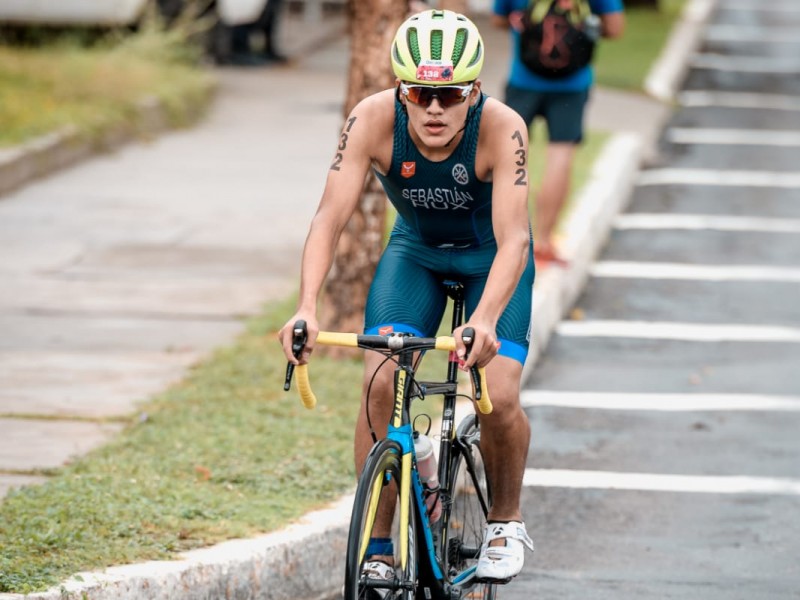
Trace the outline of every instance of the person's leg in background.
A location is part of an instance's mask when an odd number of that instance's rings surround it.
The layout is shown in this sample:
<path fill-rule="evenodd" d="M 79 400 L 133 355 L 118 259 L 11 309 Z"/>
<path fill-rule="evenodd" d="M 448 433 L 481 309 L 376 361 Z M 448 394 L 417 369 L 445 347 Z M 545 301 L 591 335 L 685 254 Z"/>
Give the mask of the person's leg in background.
<path fill-rule="evenodd" d="M 543 112 L 547 123 L 549 140 L 546 155 L 546 162 L 542 181 L 535 195 L 535 205 L 534 234 L 535 246 L 534 255 L 538 266 L 543 267 L 550 263 L 565 265 L 564 260 L 560 257 L 555 239 L 555 233 L 560 217 L 569 194 L 572 169 L 576 150 L 583 138 L 583 119 L 585 106 L 588 99 L 588 91 L 562 93 L 544 92 Z"/>
<path fill-rule="evenodd" d="M 558 264 L 564 264 L 557 251 L 554 239 L 554 233 L 562 210 L 569 193 L 569 188 L 573 161 L 576 147 L 575 143 L 549 142 L 547 148 L 544 172 L 541 184 L 535 195 L 534 239 L 536 240 L 534 255 L 537 264 L 542 267 L 544 263 L 554 262 Z"/>
<path fill-rule="evenodd" d="M 265 8 L 259 20 L 259 24 L 264 36 L 264 42 L 263 57 L 269 62 L 282 63 L 287 61 L 287 57 L 280 52 L 277 47 L 277 26 L 283 4 L 283 0 L 267 0 Z"/>

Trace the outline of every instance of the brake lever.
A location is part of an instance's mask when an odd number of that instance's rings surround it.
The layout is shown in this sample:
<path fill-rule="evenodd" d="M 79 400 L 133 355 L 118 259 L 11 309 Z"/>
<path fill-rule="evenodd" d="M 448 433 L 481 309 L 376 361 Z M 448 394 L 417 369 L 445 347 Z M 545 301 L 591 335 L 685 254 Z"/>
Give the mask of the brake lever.
<path fill-rule="evenodd" d="M 480 400 L 482 396 L 481 391 L 482 388 L 481 383 L 481 377 L 477 366 L 472 366 L 470 369 L 470 374 L 475 392 L 475 399 L 476 401 Z M 469 355 L 469 351 L 474 341 L 475 333 L 474 329 L 471 327 L 467 327 L 462 332 L 462 340 L 467 348 L 467 353 L 465 356 L 465 360 Z"/>
<path fill-rule="evenodd" d="M 299 360 L 308 338 L 307 325 L 304 320 L 297 320 L 293 326 L 292 353 Z M 287 366 L 285 378 L 284 389 L 286 392 L 290 389 L 295 367 L 293 363 L 287 361 Z"/>

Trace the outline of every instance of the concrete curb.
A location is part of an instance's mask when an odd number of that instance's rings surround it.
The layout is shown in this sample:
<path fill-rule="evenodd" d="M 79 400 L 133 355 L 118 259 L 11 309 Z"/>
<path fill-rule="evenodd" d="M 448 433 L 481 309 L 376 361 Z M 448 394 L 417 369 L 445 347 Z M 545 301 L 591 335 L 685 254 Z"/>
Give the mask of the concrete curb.
<path fill-rule="evenodd" d="M 353 496 L 346 496 L 328 508 L 310 513 L 294 524 L 280 531 L 250 539 L 229 541 L 211 547 L 184 553 L 179 561 L 156 561 L 110 568 L 102 572 L 79 573 L 60 585 L 44 592 L 26 595 L 14 594 L 0 594 L 0 600 L 173 600 L 177 598 L 184 600 L 228 598 L 266 598 L 270 600 L 328 600 L 342 589 L 344 572 L 343 565 Z"/>
<path fill-rule="evenodd" d="M 99 139 L 92 139 L 82 134 L 73 126 L 66 126 L 52 133 L 41 136 L 15 147 L 0 150 L 0 197 L 33 180 L 74 164 L 91 156 L 114 149 L 136 138 L 152 136 L 171 127 L 167 110 L 156 97 L 147 97 L 138 103 L 136 116 L 132 124 L 112 128 L 102 134 Z M 213 98 L 214 92 L 213 87 L 205 103 L 192 109 L 189 120 L 193 121 L 201 116 L 204 108 Z"/>
<path fill-rule="evenodd" d="M 154 97 L 146 97 L 137 104 L 137 113 L 131 124 L 117 126 L 103 133 L 99 139 L 93 140 L 80 134 L 74 126 L 67 126 L 12 148 L 0 148 L 0 197 L 38 178 L 43 177 L 85 159 L 117 148 L 138 138 L 150 137 L 173 128 L 166 108 L 160 100 Z M 319 51 L 345 31 L 346 21 L 340 15 L 311 29 L 303 39 L 291 39 L 289 45 L 293 53 L 301 54 Z M 189 123 L 198 120 L 214 97 L 213 87 L 205 102 L 192 108 L 187 117 Z"/>

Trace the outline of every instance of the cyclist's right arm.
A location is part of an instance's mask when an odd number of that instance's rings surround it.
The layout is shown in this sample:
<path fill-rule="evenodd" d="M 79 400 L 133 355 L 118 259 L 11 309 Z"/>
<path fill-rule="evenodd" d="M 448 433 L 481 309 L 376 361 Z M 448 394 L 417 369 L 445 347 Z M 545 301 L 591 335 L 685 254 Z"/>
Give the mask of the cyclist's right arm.
<path fill-rule="evenodd" d="M 311 223 L 304 247 L 301 268 L 300 293 L 296 312 L 280 331 L 278 335 L 288 361 L 294 364 L 304 364 L 313 350 L 319 327 L 316 315 L 319 294 L 332 264 L 337 243 L 343 230 L 354 211 L 361 196 L 365 179 L 381 136 L 386 136 L 386 111 L 393 118 L 393 97 L 389 96 L 387 103 L 386 91 L 369 97 L 358 104 L 345 121 L 317 211 Z M 308 332 L 308 342 L 300 359 L 295 358 L 291 350 L 293 324 L 298 320 L 306 321 Z"/>

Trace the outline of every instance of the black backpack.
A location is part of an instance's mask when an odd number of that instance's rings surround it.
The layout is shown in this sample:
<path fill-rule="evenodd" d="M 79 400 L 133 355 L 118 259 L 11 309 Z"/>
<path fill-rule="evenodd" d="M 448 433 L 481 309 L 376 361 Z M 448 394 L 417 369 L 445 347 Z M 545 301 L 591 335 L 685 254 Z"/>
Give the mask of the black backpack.
<path fill-rule="evenodd" d="M 557 79 L 571 75 L 591 62 L 600 27 L 598 18 L 591 14 L 591 10 L 586 0 L 532 0 L 522 17 L 523 29 L 520 34 L 520 59 L 531 72 L 550 79 Z M 569 4 L 571 8 L 564 9 L 559 4 Z"/>

